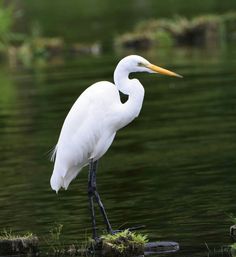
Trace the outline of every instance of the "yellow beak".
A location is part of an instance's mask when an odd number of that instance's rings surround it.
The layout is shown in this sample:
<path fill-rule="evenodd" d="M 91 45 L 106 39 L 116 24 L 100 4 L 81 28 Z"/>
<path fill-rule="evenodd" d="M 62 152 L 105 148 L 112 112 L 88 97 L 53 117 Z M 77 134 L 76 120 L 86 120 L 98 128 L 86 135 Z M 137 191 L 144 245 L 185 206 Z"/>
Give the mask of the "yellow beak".
<path fill-rule="evenodd" d="M 150 65 L 145 66 L 151 70 L 161 74 L 169 76 L 173 76 L 181 78 L 182 78 L 184 77 L 176 73 L 160 67 L 152 64 L 148 64 Z"/>

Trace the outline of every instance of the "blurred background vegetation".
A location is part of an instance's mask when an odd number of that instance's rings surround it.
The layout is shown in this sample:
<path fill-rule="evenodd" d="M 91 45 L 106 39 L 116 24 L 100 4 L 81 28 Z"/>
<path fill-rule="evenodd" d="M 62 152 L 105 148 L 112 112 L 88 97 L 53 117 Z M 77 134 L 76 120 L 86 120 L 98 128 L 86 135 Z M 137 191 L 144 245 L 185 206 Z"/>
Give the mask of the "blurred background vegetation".
<path fill-rule="evenodd" d="M 53 0 L 49 1 L 18 1 L 24 11 L 24 19 L 21 25 L 24 30 L 29 32 L 30 28 L 29 25 L 36 21 L 42 26 L 45 35 L 50 36 L 63 36 L 68 40 L 90 41 L 97 40 L 109 41 L 116 35 L 130 30 L 139 22 L 147 19 L 156 18 L 172 18 L 177 15 L 189 18 L 194 16 L 211 13 L 212 14 L 219 14 L 231 11 L 236 10 L 236 2 L 233 0 L 204 0 L 204 2 L 191 0 L 187 1 L 183 0 L 167 0 L 163 1 L 149 0 L 121 0 L 117 1 L 113 0 L 92 0 L 84 1 L 72 0 L 68 1 L 62 0 Z"/>
<path fill-rule="evenodd" d="M 96 0 L 82 1 L 73 0 L 69 1 L 62 0 L 40 1 L 0 0 L 0 50 L 5 49 L 11 58 L 16 56 L 28 63 L 36 56 L 42 56 L 47 57 L 51 54 L 57 54 L 67 50 L 74 52 L 85 53 L 98 53 L 102 50 L 104 51 L 111 50 L 115 46 L 121 47 L 126 46 L 133 48 L 140 47 L 148 47 L 154 43 L 161 47 L 166 46 L 175 45 L 180 42 L 184 42 L 188 44 L 194 41 L 194 45 L 202 45 L 201 42 L 206 40 L 197 37 L 204 35 L 208 41 L 225 41 L 229 38 L 235 40 L 236 38 L 236 2 L 232 0 L 205 0 L 204 3 L 197 1 L 172 0 L 160 1 L 151 0 L 147 1 L 141 0 L 134 0 L 128 1 L 124 0 L 116 1 L 106 0 L 100 1 Z M 14 46 L 9 49 L 5 46 Z"/>

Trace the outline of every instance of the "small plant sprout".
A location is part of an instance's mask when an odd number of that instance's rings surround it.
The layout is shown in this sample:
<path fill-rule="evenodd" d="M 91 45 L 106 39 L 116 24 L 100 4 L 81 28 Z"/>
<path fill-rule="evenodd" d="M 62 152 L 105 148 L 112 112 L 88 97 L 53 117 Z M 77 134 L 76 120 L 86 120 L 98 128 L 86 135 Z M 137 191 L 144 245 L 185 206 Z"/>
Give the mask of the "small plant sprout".
<path fill-rule="evenodd" d="M 102 247 L 102 251 L 104 256 L 130 256 L 143 254 L 144 250 L 145 243 L 149 242 L 148 241 L 147 236 L 133 232 L 131 232 L 128 230 L 124 230 L 124 231 L 114 234 L 109 234 L 101 236 Z"/>
<path fill-rule="evenodd" d="M 55 223 L 53 227 L 49 230 L 49 237 L 45 239 L 46 243 L 54 254 L 57 253 L 59 253 L 64 247 L 61 238 L 63 226 L 62 224 Z"/>
<path fill-rule="evenodd" d="M 33 233 L 29 232 L 28 232 L 24 234 L 17 234 L 15 233 L 10 229 L 11 230 L 3 229 L 4 230 L 0 232 L 0 240 L 12 240 L 21 239 L 21 240 L 33 238 L 34 237 Z"/>

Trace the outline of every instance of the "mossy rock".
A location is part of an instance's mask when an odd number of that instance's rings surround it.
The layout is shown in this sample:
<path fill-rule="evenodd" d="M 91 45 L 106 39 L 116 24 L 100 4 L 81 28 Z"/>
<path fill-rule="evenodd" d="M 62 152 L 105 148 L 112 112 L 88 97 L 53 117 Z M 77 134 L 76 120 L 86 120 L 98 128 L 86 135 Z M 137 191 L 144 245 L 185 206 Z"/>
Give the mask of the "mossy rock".
<path fill-rule="evenodd" d="M 135 33 L 135 32 L 133 33 L 128 33 L 124 34 L 116 39 L 115 41 L 115 45 L 117 48 L 136 49 L 144 50 L 150 48 L 153 44 L 153 39 L 151 35 L 149 34 Z"/>
<path fill-rule="evenodd" d="M 147 241 L 147 237 L 143 235 L 126 230 L 113 235 L 108 234 L 108 235 L 101 236 L 101 240 L 100 241 L 95 247 L 96 250 L 100 251 L 102 256 L 107 257 L 130 257 L 134 256 L 143 255 L 144 254 L 144 250 L 145 244 Z"/>
<path fill-rule="evenodd" d="M 171 19 L 154 19 L 147 21 L 140 22 L 134 29 L 133 31 L 119 36 L 115 39 L 116 45 L 120 48 L 130 48 L 137 49 L 144 48 L 149 48 L 153 46 L 175 46 L 173 45 L 182 46 L 186 45 L 193 46 L 212 46 L 219 45 L 227 41 L 236 39 L 236 12 L 219 15 L 210 14 L 198 16 L 191 19 L 178 16 Z"/>
<path fill-rule="evenodd" d="M 230 252 L 232 257 L 235 257 L 236 255 L 236 243 L 235 243 L 231 245 L 230 248 Z"/>
<path fill-rule="evenodd" d="M 235 243 L 236 239 L 236 224 L 235 224 L 231 226 L 230 229 L 230 235 L 231 237 L 234 241 Z"/>
<path fill-rule="evenodd" d="M 138 234 L 140 233 L 131 232 L 128 230 L 126 230 L 113 235 L 109 234 L 105 235 L 100 238 L 99 242 L 93 242 L 90 249 L 92 253 L 96 252 L 99 256 L 108 257 L 123 257 L 142 256 L 145 254 L 159 254 L 175 252 L 179 250 L 179 244 L 175 242 L 162 241 L 156 242 L 148 242 L 146 235 Z"/>
<path fill-rule="evenodd" d="M 226 35 L 227 39 L 231 41 L 236 40 L 236 12 L 232 12 L 230 13 L 225 14 L 221 17 L 223 18 L 223 22 L 225 25 Z"/>
<path fill-rule="evenodd" d="M 10 255 L 31 254 L 33 255 L 37 253 L 38 251 L 38 238 L 36 237 L 28 237 L 30 238 L 18 237 L 20 238 L 6 239 L 0 239 L 0 255 L 3 256 Z"/>

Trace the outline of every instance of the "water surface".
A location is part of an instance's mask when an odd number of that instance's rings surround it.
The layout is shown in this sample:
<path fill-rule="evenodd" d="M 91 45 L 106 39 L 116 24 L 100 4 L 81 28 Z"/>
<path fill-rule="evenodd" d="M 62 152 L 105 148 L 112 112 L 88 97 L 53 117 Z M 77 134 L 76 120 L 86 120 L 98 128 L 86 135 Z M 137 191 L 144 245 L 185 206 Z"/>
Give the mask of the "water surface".
<path fill-rule="evenodd" d="M 149 234 L 150 240 L 171 240 L 179 242 L 183 252 L 191 256 L 206 253 L 205 241 L 210 247 L 219 247 L 230 242 L 228 235 L 228 229 L 231 224 L 228 215 L 233 212 L 236 216 L 235 164 L 236 144 L 235 122 L 236 108 L 235 104 L 236 94 L 236 47 L 230 47 L 225 49 L 205 49 L 173 50 L 165 53 L 153 51 L 145 54 L 151 61 L 184 75 L 184 79 L 167 78 L 153 74 L 136 74 L 146 89 L 145 99 L 140 117 L 127 127 L 119 131 L 112 146 L 100 162 L 98 176 L 98 188 L 105 204 L 111 222 L 114 228 L 143 224 L 147 227 L 141 232 Z M 17 232 L 31 231 L 41 237 L 46 236 L 55 223 L 63 224 L 63 240 L 65 244 L 81 241 L 91 232 L 87 198 L 87 172 L 86 168 L 70 186 L 68 191 L 61 191 L 57 196 L 50 188 L 49 181 L 53 165 L 48 159 L 48 152 L 56 142 L 64 119 L 71 106 L 78 96 L 86 87 L 99 80 L 112 80 L 114 67 L 121 56 L 114 53 L 93 57 L 82 57 L 44 66 L 40 65 L 28 69 L 0 66 L 0 161 L 1 186 L 0 193 L 0 228 L 13 228 Z M 103 230 L 101 217 L 99 215 L 99 228 Z"/>

